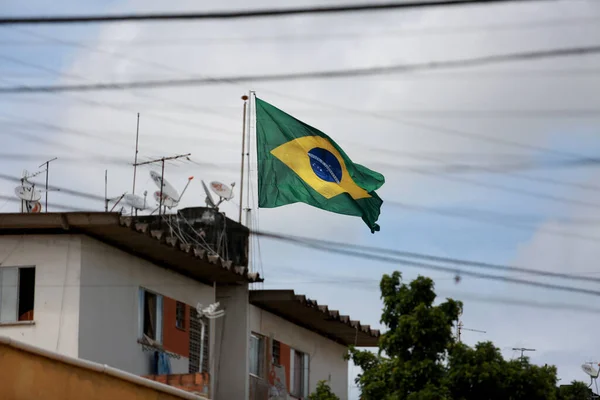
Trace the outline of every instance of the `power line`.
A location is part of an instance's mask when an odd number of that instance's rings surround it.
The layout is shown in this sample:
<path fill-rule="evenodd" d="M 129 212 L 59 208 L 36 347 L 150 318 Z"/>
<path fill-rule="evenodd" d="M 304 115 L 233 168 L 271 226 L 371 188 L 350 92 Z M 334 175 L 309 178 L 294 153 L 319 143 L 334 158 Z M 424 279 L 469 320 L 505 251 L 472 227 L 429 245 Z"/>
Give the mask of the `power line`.
<path fill-rule="evenodd" d="M 350 250 L 355 254 L 359 254 L 354 250 L 360 250 L 362 255 L 368 256 L 372 255 L 387 254 L 395 256 L 413 258 L 420 260 L 439 262 L 463 266 L 507 272 L 516 272 L 543 277 L 588 282 L 593 282 L 600 283 L 600 278 L 586 276 L 544 271 L 521 267 L 517 267 L 490 263 L 459 259 L 405 251 L 353 244 L 352 245 L 320 239 L 318 240 L 304 237 L 265 232 L 252 231 L 252 234 L 272 239 L 289 242 L 295 244 L 312 247 L 327 251 L 330 250 L 342 251 Z M 447 271 L 457 273 L 456 269 L 450 269 Z"/>
<path fill-rule="evenodd" d="M 375 260 L 396 265 L 402 265 L 410 267 L 415 267 L 451 273 L 483 279 L 500 281 L 505 282 L 541 288 L 560 291 L 590 295 L 595 296 L 600 296 L 600 291 L 586 289 L 575 287 L 552 284 L 504 276 L 494 275 L 470 271 L 444 266 L 413 261 L 401 258 L 370 253 L 366 253 L 355 251 L 350 248 L 346 249 L 340 249 L 333 247 L 328 247 L 317 244 L 304 241 L 292 241 L 297 245 L 323 251 L 326 252 L 370 260 Z M 263 233 L 254 233 L 269 237 Z"/>
<path fill-rule="evenodd" d="M 225 44 L 251 43 L 249 44 L 276 42 L 282 41 L 287 42 L 335 40 L 362 40 L 379 39 L 384 36 L 418 37 L 436 35 L 461 34 L 518 30 L 526 30 L 543 28 L 570 27 L 578 28 L 582 25 L 589 24 L 597 24 L 600 19 L 600 16 L 583 17 L 525 21 L 516 23 L 491 24 L 483 25 L 429 27 L 417 29 L 402 29 L 367 31 L 333 32 L 331 31 L 302 34 L 258 36 L 247 35 L 243 36 L 183 37 L 177 37 L 139 40 L 123 39 L 105 39 L 102 43 L 119 44 L 128 44 L 135 43 L 135 47 L 144 46 L 166 46 L 191 45 L 196 46 L 215 43 L 221 46 Z M 50 44 L 44 41 L 0 40 L 0 46 L 23 46 L 27 45 L 34 46 L 42 46 Z M 55 43 L 63 45 L 80 47 L 85 45 L 85 41 L 72 41 Z"/>
<path fill-rule="evenodd" d="M 547 2 L 551 0 L 432 0 L 430 1 L 415 1 L 379 3 L 333 6 L 317 6 L 276 9 L 267 9 L 228 11 L 222 11 L 182 13 L 164 13 L 130 14 L 62 16 L 47 17 L 43 16 L 31 17 L 8 17 L 0 18 L 0 25 L 33 24 L 96 23 L 103 23 L 133 21 L 214 20 L 223 20 L 257 18 L 320 14 L 335 14 L 376 11 L 411 9 L 422 9 L 440 7 L 510 3 L 521 4 L 527 2 Z"/>
<path fill-rule="evenodd" d="M 228 133 L 234 133 L 236 132 L 223 130 L 222 128 L 195 122 L 184 119 L 171 117 L 158 114 L 149 113 L 145 113 L 145 117 L 153 118 L 184 126 L 195 128 L 202 128 L 207 130 Z M 138 110 L 95 100 L 80 97 L 70 94 L 70 98 L 76 101 L 94 106 L 107 108 L 115 110 L 115 111 L 137 113 Z M 19 59 L 11 56 L 0 54 L 0 58 L 13 63 L 29 67 L 55 75 L 61 75 L 61 72 L 51 68 Z M 155 99 L 165 103 L 169 103 L 179 106 L 177 107 L 194 108 L 198 112 L 202 112 L 206 113 L 208 110 L 204 110 L 198 109 L 191 105 L 170 100 L 163 97 L 156 97 L 149 94 L 133 93 L 131 94 L 136 97 Z M 79 80 L 90 81 L 85 77 L 74 74 L 64 74 L 67 78 Z M 120 57 L 120 54 L 106 51 L 106 53 Z M 159 63 L 150 63 L 153 65 L 169 68 Z M 130 57 L 122 57 L 131 60 L 136 60 Z M 210 110 L 212 113 L 219 114 L 213 110 Z M 49 37 L 49 41 L 54 38 Z M 104 53 L 105 51 L 97 50 Z"/>
<path fill-rule="evenodd" d="M 267 82 L 287 81 L 313 79 L 324 79 L 345 78 L 376 75 L 436 70 L 444 68 L 460 68 L 487 65 L 506 62 L 590 55 L 600 53 L 600 46 L 588 46 L 584 47 L 575 47 L 493 55 L 454 60 L 449 60 L 410 64 L 324 71 L 238 76 L 158 80 L 142 81 L 114 82 L 72 85 L 52 85 L 0 87 L 0 93 L 7 94 L 25 93 L 90 91 L 136 89 L 146 89 L 170 87 L 183 87 L 222 84 L 224 83 Z"/>

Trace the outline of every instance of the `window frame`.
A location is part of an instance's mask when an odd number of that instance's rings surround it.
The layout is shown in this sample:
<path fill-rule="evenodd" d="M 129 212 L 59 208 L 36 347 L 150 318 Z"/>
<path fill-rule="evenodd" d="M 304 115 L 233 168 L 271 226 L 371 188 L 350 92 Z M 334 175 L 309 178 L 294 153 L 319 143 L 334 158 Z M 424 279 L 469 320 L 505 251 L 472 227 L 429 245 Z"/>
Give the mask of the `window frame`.
<path fill-rule="evenodd" d="M 308 397 L 309 393 L 310 358 L 306 352 L 290 347 L 290 395 L 296 398 L 304 398 Z M 296 361 L 299 357 L 301 364 L 300 369 L 301 377 L 300 375 L 299 387 L 296 387 L 296 379 L 297 373 L 295 365 Z"/>
<path fill-rule="evenodd" d="M 175 327 L 180 330 L 185 331 L 186 331 L 186 304 L 182 302 L 175 300 Z"/>
<path fill-rule="evenodd" d="M 145 305 L 145 294 L 150 293 L 156 296 L 156 304 L 155 315 L 156 321 L 155 334 L 155 338 L 149 338 L 162 346 L 163 340 L 163 314 L 164 310 L 163 303 L 164 303 L 162 295 L 156 292 L 143 287 L 139 287 L 138 294 L 138 340 L 144 341 L 144 325 L 145 311 L 144 313 Z"/>
<path fill-rule="evenodd" d="M 248 368 L 250 375 L 252 375 L 262 379 L 266 379 L 267 359 L 267 345 L 267 337 L 258 333 L 251 332 L 249 339 L 249 364 Z M 254 339 L 258 340 L 258 349 L 256 350 L 257 362 L 256 371 L 253 371 L 252 358 L 252 352 L 253 348 L 252 343 L 253 338 Z"/>
<path fill-rule="evenodd" d="M 36 286 L 36 272 L 37 270 L 35 265 L 25 265 L 21 266 L 5 266 L 0 267 L 0 325 L 26 324 L 30 324 L 34 322 L 34 318 Z M 20 310 L 22 305 L 21 297 L 22 285 L 22 271 L 28 269 L 33 269 L 33 284 L 31 288 L 31 302 L 32 308 L 20 314 Z M 2 282 L 6 273 L 5 271 L 15 272 L 14 285 L 3 285 Z M 12 300 L 14 295 L 14 302 L 10 303 L 6 311 L 2 312 L 3 296 L 6 296 Z M 20 318 L 29 312 L 31 312 L 31 318 L 25 319 Z M 13 314 L 13 318 L 4 317 L 5 314 Z"/>

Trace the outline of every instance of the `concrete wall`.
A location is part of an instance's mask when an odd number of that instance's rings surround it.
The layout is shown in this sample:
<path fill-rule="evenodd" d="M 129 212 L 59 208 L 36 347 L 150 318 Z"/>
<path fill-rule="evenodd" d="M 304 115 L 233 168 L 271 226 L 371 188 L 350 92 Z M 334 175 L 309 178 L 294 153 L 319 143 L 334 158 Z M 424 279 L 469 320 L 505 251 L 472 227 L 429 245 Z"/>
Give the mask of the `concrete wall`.
<path fill-rule="evenodd" d="M 135 399 L 154 400 L 163 400 L 200 399 L 200 398 L 142 378 L 127 376 L 120 371 L 107 371 L 100 365 L 95 365 L 77 360 L 63 360 L 52 354 L 45 355 L 39 354 L 36 349 L 24 349 L 19 345 L 15 347 L 2 340 L 0 344 L 0 398 L 9 400 L 26 400 L 30 399 L 45 400 L 104 400 L 108 399 L 115 400 Z"/>
<path fill-rule="evenodd" d="M 88 237 L 83 237 L 81 244 L 81 308 L 79 343 L 79 357 L 85 359 L 104 364 L 138 375 L 148 375 L 153 373 L 150 362 L 153 353 L 142 351 L 142 345 L 138 343 L 138 291 L 140 286 L 155 292 L 195 307 L 198 302 L 207 305 L 215 302 L 215 291 L 213 287 L 205 285 L 184 276 L 160 267 Z M 174 374 L 188 372 L 188 358 L 182 357 L 178 360 L 171 358 L 171 367 Z"/>
<path fill-rule="evenodd" d="M 268 337 L 272 335 L 274 339 L 309 355 L 309 388 L 310 394 L 314 391 L 319 380 L 324 380 L 328 381 L 333 392 L 342 400 L 348 400 L 348 362 L 343 358 L 347 351 L 346 347 L 304 328 L 298 326 L 250 304 L 250 330 Z"/>
<path fill-rule="evenodd" d="M 34 324 L 0 325 L 0 336 L 5 336 L 49 350 L 58 352 L 74 357 L 78 357 L 78 339 L 81 254 L 81 237 L 77 235 L 29 235 L 25 236 L 0 236 L 0 267 L 35 266 Z"/>
<path fill-rule="evenodd" d="M 215 373 L 212 383 L 214 398 L 219 400 L 232 399 L 244 400 L 248 398 L 249 379 L 248 358 L 250 333 L 248 323 L 249 301 L 249 293 L 247 284 L 239 286 L 217 286 L 217 300 L 226 312 L 225 316 L 216 320 L 215 345 L 214 359 L 216 363 L 214 367 Z"/>

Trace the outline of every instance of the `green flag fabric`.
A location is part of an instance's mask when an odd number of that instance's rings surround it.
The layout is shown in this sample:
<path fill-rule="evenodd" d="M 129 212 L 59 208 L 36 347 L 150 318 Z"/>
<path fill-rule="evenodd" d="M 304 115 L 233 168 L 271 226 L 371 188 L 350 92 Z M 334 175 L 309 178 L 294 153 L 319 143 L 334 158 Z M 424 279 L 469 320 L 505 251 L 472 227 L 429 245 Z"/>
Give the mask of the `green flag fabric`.
<path fill-rule="evenodd" d="M 301 202 L 335 213 L 362 217 L 373 233 L 380 230 L 377 220 L 383 200 L 374 192 L 386 182 L 383 175 L 353 162 L 337 144 L 325 134 L 256 97 L 256 116 L 259 208 L 272 208 L 294 203 Z"/>

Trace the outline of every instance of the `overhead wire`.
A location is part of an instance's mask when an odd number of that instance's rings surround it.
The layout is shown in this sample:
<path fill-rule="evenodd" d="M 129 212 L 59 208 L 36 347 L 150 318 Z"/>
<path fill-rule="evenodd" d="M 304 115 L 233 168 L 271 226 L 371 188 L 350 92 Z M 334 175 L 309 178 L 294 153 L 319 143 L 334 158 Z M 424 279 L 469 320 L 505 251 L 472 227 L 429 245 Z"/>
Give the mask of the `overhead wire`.
<path fill-rule="evenodd" d="M 262 236 L 266 238 L 277 240 L 327 251 L 329 250 L 344 251 L 348 250 L 359 251 L 366 256 L 376 254 L 386 254 L 400 257 L 411 258 L 432 262 L 438 262 L 468 267 L 506 272 L 515 272 L 533 275 L 540 277 L 555 278 L 586 282 L 593 282 L 600 283 L 600 278 L 556 272 L 537 270 L 523 267 L 504 265 L 432 255 L 428 254 L 405 251 L 355 244 L 348 244 L 321 239 L 313 239 L 305 237 L 261 231 L 252 231 L 251 234 Z M 449 272 L 456 272 L 456 269 L 450 269 Z"/>
<path fill-rule="evenodd" d="M 23 85 L 4 87 L 0 87 L 0 94 L 75 92 L 102 91 L 132 89 L 149 89 L 171 87 L 205 86 L 225 83 L 274 82 L 314 79 L 323 79 L 363 77 L 386 74 L 392 74 L 453 68 L 461 68 L 527 60 L 536 60 L 552 58 L 592 55 L 600 53 L 600 45 L 562 48 L 513 53 L 500 54 L 452 60 L 446 60 L 420 63 L 335 70 L 272 74 L 264 74 L 199 78 L 193 77 L 182 79 L 172 79 L 140 81 L 112 82 L 105 82 L 85 84 L 47 85 Z"/>
<path fill-rule="evenodd" d="M 295 7 L 245 10 L 172 13 L 141 13 L 101 15 L 53 16 L 5 17 L 0 17 L 0 25 L 33 24 L 105 23 L 131 21 L 173 21 L 226 20 L 290 16 L 335 14 L 393 10 L 422 9 L 440 7 L 471 6 L 497 4 L 521 4 L 531 2 L 549 2 L 553 0 L 431 0 L 427 1 L 413 1 L 325 6 Z"/>
<path fill-rule="evenodd" d="M 214 43 L 219 45 L 243 43 L 248 44 L 266 43 L 283 41 L 287 42 L 291 41 L 295 42 L 333 40 L 362 40 L 379 39 L 386 36 L 402 36 L 402 38 L 436 35 L 467 34 L 472 33 L 523 30 L 530 30 L 544 28 L 568 27 L 577 28 L 587 24 L 597 24 L 600 20 L 600 16 L 580 16 L 582 17 L 560 18 L 541 20 L 534 20 L 495 24 L 458 26 L 441 26 L 411 29 L 395 29 L 339 32 L 335 31 L 328 31 L 306 34 L 282 34 L 263 36 L 249 35 L 229 37 L 225 36 L 199 37 L 166 37 L 142 39 L 104 39 L 103 43 L 116 44 L 129 44 L 134 43 L 136 47 L 143 46 L 170 46 L 189 45 L 200 46 Z M 50 45 L 47 41 L 0 40 L 0 46 L 23 46 Z M 54 42 L 59 45 L 79 47 L 87 45 L 84 41 L 75 41 L 69 40 L 64 42 Z"/>

